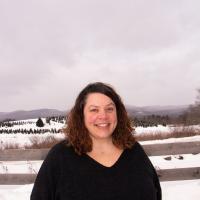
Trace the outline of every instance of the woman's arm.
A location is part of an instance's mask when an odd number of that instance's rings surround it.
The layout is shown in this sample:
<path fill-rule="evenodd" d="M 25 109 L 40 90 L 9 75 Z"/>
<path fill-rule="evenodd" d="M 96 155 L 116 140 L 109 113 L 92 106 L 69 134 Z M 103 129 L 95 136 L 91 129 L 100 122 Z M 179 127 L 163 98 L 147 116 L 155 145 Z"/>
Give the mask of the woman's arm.
<path fill-rule="evenodd" d="M 152 176 L 153 174 L 153 182 L 156 190 L 156 194 L 157 200 L 162 200 L 162 190 L 161 188 L 159 179 L 156 171 L 152 163 L 146 153 L 141 145 L 141 143 L 140 145 L 137 141 L 137 143 L 139 146 L 140 151 L 141 155 L 141 157 L 145 158 L 144 159 L 144 161 L 147 165 L 146 166 L 150 168 L 153 173 Z"/>
<path fill-rule="evenodd" d="M 152 168 L 154 172 L 154 183 L 157 193 L 156 192 L 157 198 L 157 200 L 162 200 L 162 192 L 159 179 L 156 171 L 153 165 L 152 164 L 151 162 Z"/>
<path fill-rule="evenodd" d="M 48 154 L 46 158 L 42 164 L 35 181 L 31 195 L 30 200 L 55 200 L 55 196 L 56 186 L 59 175 L 59 165 L 58 160 L 59 154 L 58 156 L 54 148 L 52 148 Z"/>

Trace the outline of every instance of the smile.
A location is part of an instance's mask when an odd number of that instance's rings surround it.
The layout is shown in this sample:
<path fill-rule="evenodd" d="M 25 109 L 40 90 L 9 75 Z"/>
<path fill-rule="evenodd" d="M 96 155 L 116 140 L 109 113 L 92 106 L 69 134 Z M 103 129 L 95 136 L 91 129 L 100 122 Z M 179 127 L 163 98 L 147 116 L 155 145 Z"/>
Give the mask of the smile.
<path fill-rule="evenodd" d="M 105 127 L 109 126 L 109 123 L 102 123 L 100 124 L 95 124 L 95 126 L 101 127 Z"/>

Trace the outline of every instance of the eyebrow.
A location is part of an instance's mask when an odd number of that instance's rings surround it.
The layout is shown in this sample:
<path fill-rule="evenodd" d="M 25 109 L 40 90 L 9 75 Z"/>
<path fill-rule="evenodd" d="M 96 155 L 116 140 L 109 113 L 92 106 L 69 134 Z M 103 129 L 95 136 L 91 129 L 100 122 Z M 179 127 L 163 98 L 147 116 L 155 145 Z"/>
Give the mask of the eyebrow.
<path fill-rule="evenodd" d="M 104 106 L 108 107 L 106 106 L 112 106 L 110 105 L 115 106 L 115 104 L 111 102 L 112 103 L 110 103 Z M 98 107 L 100 106 L 94 105 L 89 105 L 89 107 Z"/>

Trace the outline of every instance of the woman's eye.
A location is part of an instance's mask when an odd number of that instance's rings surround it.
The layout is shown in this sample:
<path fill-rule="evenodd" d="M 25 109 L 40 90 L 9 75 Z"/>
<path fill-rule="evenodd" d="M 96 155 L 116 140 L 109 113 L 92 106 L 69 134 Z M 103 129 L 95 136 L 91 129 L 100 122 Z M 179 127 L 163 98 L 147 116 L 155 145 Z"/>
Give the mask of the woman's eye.
<path fill-rule="evenodd" d="M 97 112 L 99 110 L 97 109 L 91 109 L 90 112 Z"/>
<path fill-rule="evenodd" d="M 108 113 L 109 112 L 111 112 L 115 109 L 112 107 L 111 107 L 107 108 Z"/>

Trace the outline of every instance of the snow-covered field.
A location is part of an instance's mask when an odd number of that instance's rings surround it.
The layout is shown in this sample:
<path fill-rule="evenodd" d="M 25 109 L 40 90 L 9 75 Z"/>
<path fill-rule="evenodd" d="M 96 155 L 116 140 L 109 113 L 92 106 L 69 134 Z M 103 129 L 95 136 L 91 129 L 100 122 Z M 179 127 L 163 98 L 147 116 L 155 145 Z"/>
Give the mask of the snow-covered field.
<path fill-rule="evenodd" d="M 185 181 L 179 181 L 161 182 L 161 183 L 163 198 L 161 199 L 166 200 L 199 200 L 200 196 L 200 180 L 189 180 Z M 8 186 L 6 185 L 0 186 L 0 199 L 3 200 L 14 200 L 18 199 L 23 200 L 27 200 L 30 198 L 30 194 L 33 186 L 33 184 L 29 184 L 27 185 L 18 185 Z"/>
<path fill-rule="evenodd" d="M 161 182 L 162 191 L 163 193 L 163 200 L 200 200 L 200 179 L 195 180 L 179 181 Z M 182 160 L 178 159 L 178 156 L 171 156 L 172 159 L 169 161 L 163 158 L 167 156 L 155 156 L 150 158 L 153 164 L 156 168 L 163 169 L 170 168 L 193 167 L 200 167 L 200 154 L 194 155 L 188 154 L 186 155 L 182 155 L 184 159 Z M 6 162 L 0 162 L 0 173 L 37 173 L 41 165 L 42 161 L 28 161 L 12 162 L 14 161 Z M 16 199 L 25 200 L 29 199 L 33 184 L 26 185 L 0 185 L 0 200 L 12 200 Z M 37 134 L 31 135 L 23 134 L 17 133 L 19 134 L 0 134 L 0 147 L 2 150 L 6 146 L 10 144 L 17 144 L 21 149 L 26 145 L 31 145 L 30 137 L 37 137 L 41 139 L 44 139 L 52 134 L 48 133 L 42 134 L 41 135 Z M 135 129 L 137 134 L 143 133 L 162 132 L 164 133 L 172 131 L 171 127 L 165 127 L 160 126 L 156 127 L 151 127 L 145 128 L 139 127 Z M 194 137 L 180 138 L 172 138 L 164 140 L 148 141 L 141 142 L 141 144 L 152 143 L 174 142 L 187 141 L 200 141 L 200 136 L 192 136 Z M 51 125 L 45 124 L 45 128 L 54 128 L 59 129 L 63 127 L 63 124 L 61 123 L 52 122 Z M 25 128 L 39 128 L 35 126 L 35 120 L 30 120 L 34 123 L 27 124 Z M 53 135 L 58 138 L 65 138 L 61 133 L 53 134 Z M 23 128 L 19 125 L 11 128 Z"/>

